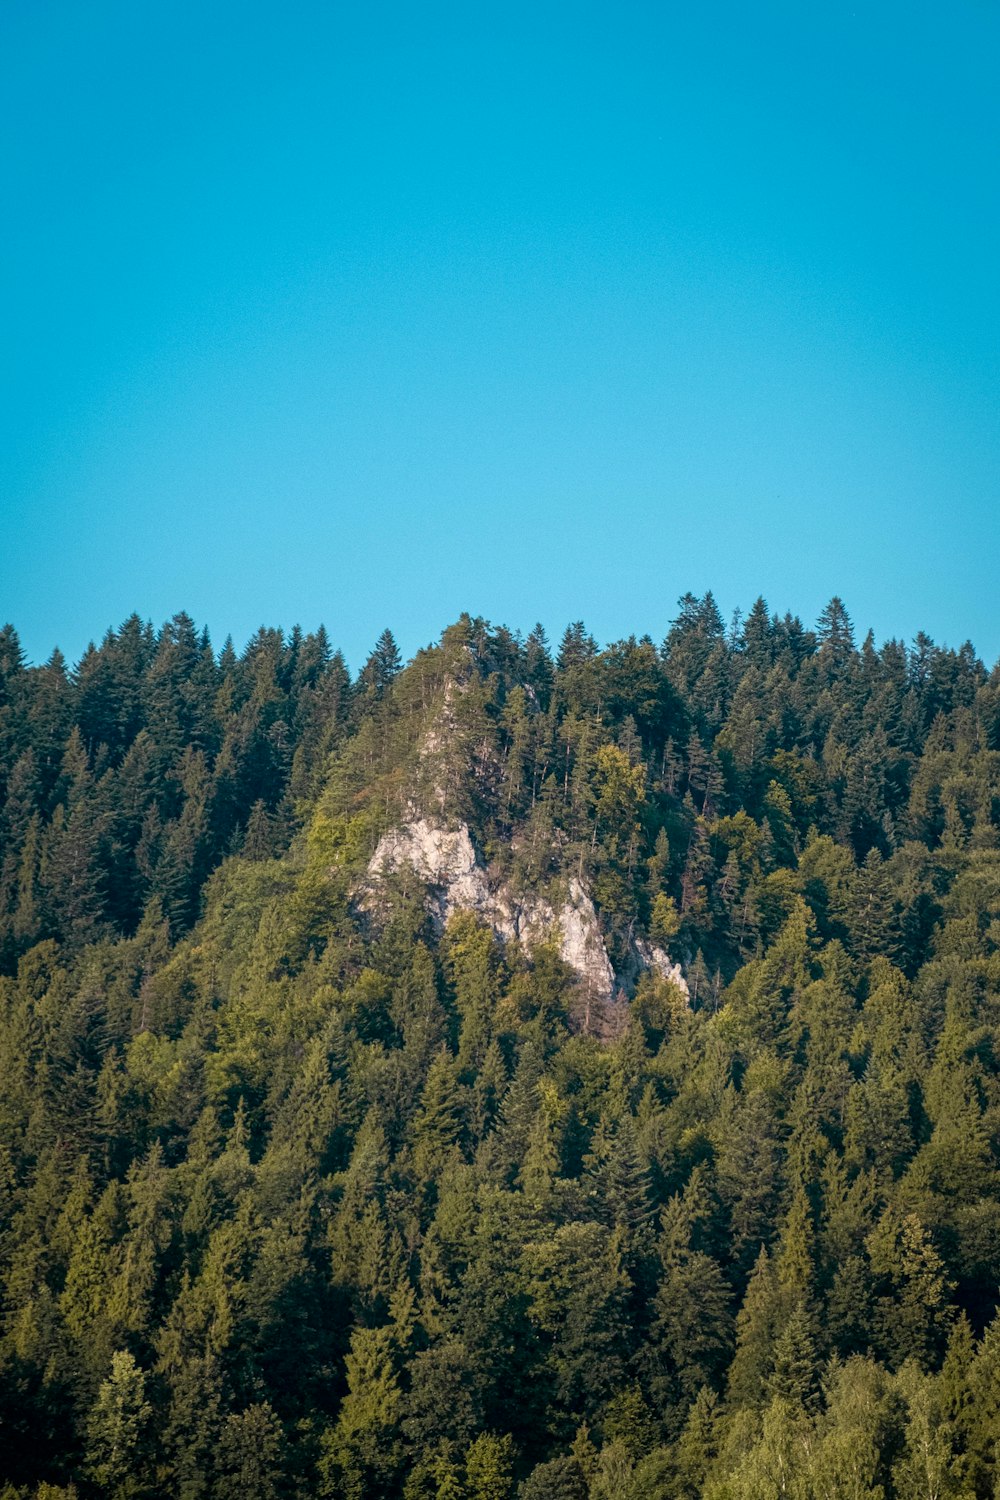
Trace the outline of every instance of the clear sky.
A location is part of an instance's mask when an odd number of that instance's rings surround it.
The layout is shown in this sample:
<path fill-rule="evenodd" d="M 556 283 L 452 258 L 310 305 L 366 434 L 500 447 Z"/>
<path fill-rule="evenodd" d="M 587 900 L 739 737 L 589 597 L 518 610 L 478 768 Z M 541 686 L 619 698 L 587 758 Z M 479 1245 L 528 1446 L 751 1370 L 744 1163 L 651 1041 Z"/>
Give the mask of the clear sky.
<path fill-rule="evenodd" d="M 812 622 L 833 592 L 881 639 L 925 631 L 953 646 L 970 636 L 989 662 L 1000 654 L 1000 8 L 995 0 L 588 3 L 257 3 L 253 0 L 5 0 L 0 10 L 0 617 L 12 618 L 35 661 L 59 644 L 71 658 L 134 609 L 158 623 L 181 608 L 239 644 L 260 624 L 325 624 L 356 667 L 386 623 L 409 653 L 465 610 L 527 630 L 540 618 L 554 635 L 579 616 L 600 639 L 666 630 L 680 592 L 713 589 L 725 613 L 760 594 Z"/>

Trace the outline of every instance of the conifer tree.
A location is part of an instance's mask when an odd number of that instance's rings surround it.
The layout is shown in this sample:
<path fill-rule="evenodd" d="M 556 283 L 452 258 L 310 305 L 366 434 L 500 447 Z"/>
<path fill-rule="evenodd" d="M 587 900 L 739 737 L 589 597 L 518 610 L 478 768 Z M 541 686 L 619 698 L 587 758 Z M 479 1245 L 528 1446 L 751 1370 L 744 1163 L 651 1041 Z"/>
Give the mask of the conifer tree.
<path fill-rule="evenodd" d="M 146 1463 L 146 1441 L 152 1410 L 146 1395 L 146 1376 L 129 1352 L 121 1351 L 114 1355 L 109 1376 L 101 1385 L 89 1420 L 88 1467 L 90 1474 L 103 1493 L 117 1500 L 142 1493 Z"/>
<path fill-rule="evenodd" d="M 465 1462 L 465 1489 L 469 1500 L 508 1500 L 512 1493 L 513 1483 L 512 1470 L 513 1444 L 509 1434 L 499 1437 L 490 1433 L 481 1433 L 467 1451 Z"/>
<path fill-rule="evenodd" d="M 213 1494 L 223 1500 L 278 1500 L 283 1488 L 283 1437 L 281 1425 L 269 1404 L 265 1402 L 250 1406 L 240 1413 L 230 1414 L 222 1428 L 216 1465 L 217 1475 Z"/>
<path fill-rule="evenodd" d="M 398 1424 L 401 1415 L 402 1395 L 397 1375 L 393 1330 L 389 1325 L 373 1329 L 359 1329 L 352 1335 L 350 1349 L 345 1361 L 347 1389 L 336 1424 L 324 1434 L 319 1469 L 321 1495 L 352 1500 L 365 1500 L 366 1495 L 383 1493 L 396 1473 L 401 1457 Z"/>

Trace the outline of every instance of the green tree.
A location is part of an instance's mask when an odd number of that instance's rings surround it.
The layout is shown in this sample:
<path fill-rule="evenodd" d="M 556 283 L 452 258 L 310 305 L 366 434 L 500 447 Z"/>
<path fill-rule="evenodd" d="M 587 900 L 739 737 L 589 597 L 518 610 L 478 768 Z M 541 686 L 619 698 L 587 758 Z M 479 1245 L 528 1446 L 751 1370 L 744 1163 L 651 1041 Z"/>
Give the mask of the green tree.
<path fill-rule="evenodd" d="M 874 1274 L 880 1279 L 881 1295 L 877 1296 L 874 1312 L 875 1331 L 879 1347 L 893 1368 L 909 1358 L 926 1367 L 942 1352 L 950 1319 L 949 1284 L 944 1265 L 921 1222 L 913 1214 L 902 1216 L 887 1210 L 868 1238 L 867 1246 Z"/>
<path fill-rule="evenodd" d="M 402 1394 L 397 1372 L 397 1353 L 394 1329 L 387 1325 L 372 1329 L 357 1329 L 352 1335 L 346 1361 L 347 1389 L 336 1424 L 323 1435 L 319 1467 L 321 1495 L 357 1500 L 390 1495 L 402 1458 L 399 1425 L 402 1412 Z"/>
<path fill-rule="evenodd" d="M 283 1434 L 281 1425 L 269 1404 L 265 1402 L 252 1405 L 241 1412 L 230 1414 L 222 1428 L 219 1445 L 214 1493 L 221 1500 L 277 1500 L 283 1489 Z"/>
<path fill-rule="evenodd" d="M 510 1435 L 499 1436 L 486 1432 L 479 1435 L 467 1450 L 465 1461 L 465 1489 L 469 1500 L 508 1500 L 513 1491 L 513 1465 L 514 1449 Z"/>
<path fill-rule="evenodd" d="M 89 1419 L 87 1458 L 87 1472 L 105 1495 L 122 1498 L 139 1494 L 143 1492 L 147 1460 L 147 1435 L 153 1409 L 146 1397 L 146 1375 L 129 1352 L 120 1350 L 113 1356 L 110 1375 L 101 1385 Z"/>

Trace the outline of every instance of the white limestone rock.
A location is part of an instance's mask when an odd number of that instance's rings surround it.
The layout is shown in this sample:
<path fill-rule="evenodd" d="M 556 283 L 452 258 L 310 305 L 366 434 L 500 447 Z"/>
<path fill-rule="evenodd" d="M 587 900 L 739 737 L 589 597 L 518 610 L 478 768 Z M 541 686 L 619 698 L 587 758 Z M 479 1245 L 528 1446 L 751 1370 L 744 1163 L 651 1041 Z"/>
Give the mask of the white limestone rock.
<path fill-rule="evenodd" d="M 443 925 L 452 910 L 469 909 L 489 915 L 492 905 L 485 870 L 478 861 L 467 826 L 463 824 L 453 831 L 439 828 L 421 818 L 383 834 L 368 867 L 369 879 L 408 866 L 432 888 L 435 915 Z"/>
<path fill-rule="evenodd" d="M 676 985 L 688 997 L 688 987 L 681 970 L 662 947 L 639 937 L 634 941 L 632 960 L 620 982 L 611 965 L 592 898 L 577 877 L 570 877 L 565 900 L 557 908 L 544 893 L 514 894 L 506 883 L 492 883 L 477 854 L 467 824 L 445 829 L 420 816 L 383 834 L 368 867 L 368 888 L 360 903 L 371 907 L 380 877 L 403 868 L 410 868 L 428 886 L 428 905 L 437 927 L 442 930 L 452 912 L 468 909 L 480 915 L 502 941 L 520 940 L 529 951 L 557 935 L 560 956 L 577 975 L 589 1005 L 606 1006 L 624 991 L 630 993 L 641 970 L 650 969 Z"/>
<path fill-rule="evenodd" d="M 590 998 L 605 1001 L 613 998 L 616 988 L 615 974 L 609 959 L 593 902 L 578 880 L 574 876 L 569 882 L 567 899 L 557 910 L 542 896 L 525 897 L 517 914 L 517 935 L 528 949 L 550 938 L 558 930 L 560 956 L 577 973 Z"/>
<path fill-rule="evenodd" d="M 690 1004 L 690 991 L 680 965 L 673 962 L 664 948 L 642 937 L 636 937 L 633 943 L 640 967 L 651 971 L 674 984 L 684 995 Z"/>
<path fill-rule="evenodd" d="M 383 875 L 408 866 L 429 886 L 429 908 L 439 928 L 455 910 L 471 910 L 481 915 L 503 941 L 520 940 L 529 950 L 558 934 L 560 956 L 578 975 L 592 1000 L 611 1000 L 616 990 L 615 975 L 607 954 L 593 902 L 576 877 L 570 880 L 566 900 L 557 909 L 544 895 L 532 894 L 517 898 L 505 883 L 493 887 L 476 853 L 467 825 L 445 830 L 420 817 L 383 835 L 368 866 L 369 886 Z"/>

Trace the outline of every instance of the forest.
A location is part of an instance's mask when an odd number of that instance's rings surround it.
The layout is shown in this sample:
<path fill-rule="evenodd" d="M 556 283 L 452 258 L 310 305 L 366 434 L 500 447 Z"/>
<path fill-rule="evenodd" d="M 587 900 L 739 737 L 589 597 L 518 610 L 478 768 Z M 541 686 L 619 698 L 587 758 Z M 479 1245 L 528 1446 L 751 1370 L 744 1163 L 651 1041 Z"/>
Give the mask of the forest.
<path fill-rule="evenodd" d="M 388 629 L 355 675 L 325 634 L 262 628 L 239 654 L 180 613 L 159 630 L 133 615 L 71 667 L 60 654 L 29 666 L 12 625 L 0 630 L 0 1500 L 298 1500 L 997 1500 L 1000 1487 L 1000 680 L 973 649 L 857 638 L 844 603 L 833 598 L 813 629 L 758 602 L 727 624 L 709 595 L 685 595 L 664 641 L 638 635 L 601 647 L 578 621 L 554 644 L 465 615 L 405 665 Z M 597 921 L 615 986 L 599 997 L 567 959 L 558 924 L 531 942 L 454 899 L 444 908 L 417 867 L 376 868 L 387 833 L 416 826 L 468 836 L 483 883 L 558 912 L 574 890 Z M 665 952 L 676 974 L 636 955 Z"/>

